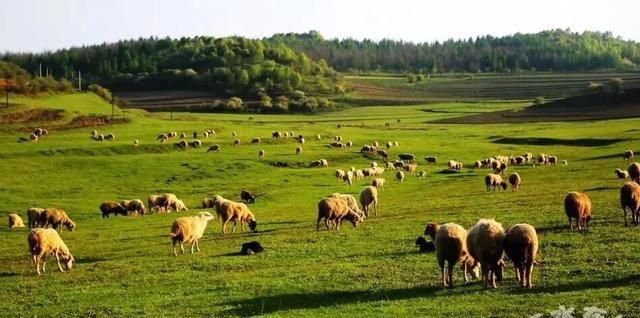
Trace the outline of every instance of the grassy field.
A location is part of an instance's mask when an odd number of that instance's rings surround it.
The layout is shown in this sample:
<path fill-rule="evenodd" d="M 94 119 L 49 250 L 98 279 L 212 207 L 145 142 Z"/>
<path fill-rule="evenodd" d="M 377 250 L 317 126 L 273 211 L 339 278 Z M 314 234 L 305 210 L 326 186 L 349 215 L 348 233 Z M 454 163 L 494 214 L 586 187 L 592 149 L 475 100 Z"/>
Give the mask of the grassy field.
<path fill-rule="evenodd" d="M 131 110 L 123 115 L 132 121 L 126 124 L 55 130 L 37 143 L 16 143 L 17 138 L 27 136 L 27 127 L 61 124 L 83 114 L 111 114 L 111 107 L 90 93 L 12 100 L 17 103 L 0 115 L 36 107 L 64 109 L 64 118 L 55 123 L 29 122 L 3 126 L 0 130 L 0 215 L 17 212 L 26 220 L 27 207 L 63 207 L 78 224 L 76 231 L 61 234 L 77 261 L 76 268 L 61 274 L 49 258 L 49 272 L 37 278 L 30 263 L 26 229 L 0 230 L 0 317 L 229 317 L 252 316 L 285 317 L 364 317 L 368 316 L 433 317 L 473 315 L 477 317 L 525 317 L 558 309 L 559 305 L 578 308 L 594 306 L 628 317 L 637 316 L 638 301 L 640 229 L 624 226 L 617 194 L 624 181 L 615 179 L 614 168 L 627 168 L 620 155 L 626 149 L 637 149 L 638 119 L 527 124 L 455 125 L 425 123 L 436 119 L 523 106 L 519 103 L 444 103 L 412 106 L 360 107 L 319 115 L 254 115 L 250 122 L 247 115 L 175 113 L 172 121 L 167 114 Z M 511 263 L 498 290 L 484 290 L 477 281 L 463 286 L 460 273 L 456 271 L 453 289 L 442 290 L 434 254 L 419 254 L 413 243 L 428 222 L 456 222 L 468 228 L 480 218 L 494 218 L 506 226 L 524 222 L 536 226 L 541 244 L 532 290 L 517 288 Z M 173 192 L 192 209 L 180 215 L 195 215 L 203 197 L 219 194 L 237 200 L 242 188 L 258 194 L 256 204 L 249 206 L 258 219 L 258 232 L 221 235 L 218 219 L 210 223 L 197 254 L 172 257 L 168 229 L 178 214 L 101 218 L 98 207 L 103 201 L 136 198 L 145 200 L 148 194 Z M 364 143 L 398 141 L 400 146 L 390 151 L 392 158 L 403 152 L 415 153 L 428 176 L 422 180 L 410 175 L 403 184 L 392 183 L 392 174 L 386 171 L 387 185 L 380 195 L 379 216 L 368 219 L 356 229 L 344 223 L 340 232 L 315 231 L 318 200 L 335 191 L 357 195 L 370 181 L 362 179 L 350 187 L 335 180 L 335 168 L 367 167 L 374 158 L 357 152 Z M 462 160 L 469 168 L 473 161 L 489 156 L 527 153 L 552 153 L 569 162 L 569 166 L 518 166 L 509 168 L 524 178 L 520 192 L 486 192 L 483 178 L 488 171 L 465 168 L 461 173 L 444 173 L 448 159 Z M 587 192 L 593 203 L 592 227 L 586 231 L 569 231 L 563 209 L 563 196 L 574 190 Z M 159 133 L 200 131 L 213 127 L 218 136 L 204 140 L 204 148 L 179 150 L 170 143 L 162 145 L 154 140 Z M 291 140 L 275 142 L 270 139 L 273 130 L 286 130 L 309 136 L 301 156 L 294 155 L 296 145 Z M 266 252 L 253 256 L 237 256 L 242 242 L 260 240 Z M 354 142 L 357 149 L 335 150 L 326 146 L 334 134 Z M 117 135 L 114 142 L 97 142 L 88 138 L 93 129 Z M 310 161 L 327 158 L 330 168 L 304 168 Z M 298 168 L 275 168 L 268 163 L 285 160 Z M 441 163 L 427 166 L 422 157 L 435 154 Z M 207 146 L 216 143 L 223 145 L 220 153 L 205 153 Z M 233 130 L 237 132 L 244 145 L 232 148 Z M 262 137 L 262 146 L 248 146 L 251 137 Z M 264 161 L 257 158 L 259 148 L 267 151 Z M 323 142 L 312 141 L 316 133 L 325 136 Z M 139 139 L 142 145 L 134 148 L 132 140 Z"/>

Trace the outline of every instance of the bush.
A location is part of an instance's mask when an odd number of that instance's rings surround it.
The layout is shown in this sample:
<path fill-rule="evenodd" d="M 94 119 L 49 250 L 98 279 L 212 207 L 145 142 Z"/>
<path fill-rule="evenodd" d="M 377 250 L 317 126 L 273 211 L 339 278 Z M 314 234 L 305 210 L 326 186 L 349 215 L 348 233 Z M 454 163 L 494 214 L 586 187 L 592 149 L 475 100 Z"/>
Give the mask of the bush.
<path fill-rule="evenodd" d="M 536 105 L 541 105 L 545 103 L 544 97 L 540 96 L 538 97 L 537 97 L 533 100 L 533 104 Z"/>
<path fill-rule="evenodd" d="M 100 97 L 106 101 L 110 103 L 111 102 L 113 97 L 111 92 L 107 89 L 97 84 L 92 84 L 88 86 L 89 90 Z"/>
<path fill-rule="evenodd" d="M 413 84 L 411 83 L 415 83 L 417 79 L 416 77 L 417 76 L 413 74 L 409 74 L 408 76 L 407 74 L 407 79 L 408 83 Z"/>
<path fill-rule="evenodd" d="M 623 92 L 623 88 L 624 82 L 622 78 L 613 78 L 611 79 L 610 79 L 607 86 L 608 90 L 608 92 L 615 94 L 619 94 Z"/>
<path fill-rule="evenodd" d="M 601 83 L 589 82 L 586 87 L 586 89 L 585 89 L 587 94 L 595 94 L 602 93 L 603 89 L 603 85 Z"/>

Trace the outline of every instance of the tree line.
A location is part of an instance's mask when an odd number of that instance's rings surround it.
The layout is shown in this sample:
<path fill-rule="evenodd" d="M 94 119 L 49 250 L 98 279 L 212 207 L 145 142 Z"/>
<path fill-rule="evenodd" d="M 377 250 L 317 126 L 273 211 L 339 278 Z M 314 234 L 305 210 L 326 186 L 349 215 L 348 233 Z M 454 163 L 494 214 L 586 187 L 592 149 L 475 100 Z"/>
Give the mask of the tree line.
<path fill-rule="evenodd" d="M 380 41 L 345 39 L 337 39 L 325 40 L 319 32 L 277 34 L 264 40 L 268 42 L 287 45 L 315 59 L 323 59 L 338 71 L 374 71 L 427 73 L 465 72 L 570 71 L 588 71 L 608 69 L 628 70 L 637 69 L 640 64 L 640 43 L 615 37 L 609 32 L 588 32 L 579 33 L 557 29 L 531 34 L 516 34 L 502 37 L 484 36 L 460 40 L 448 40 L 443 42 L 423 43 L 416 43 L 384 39 Z"/>

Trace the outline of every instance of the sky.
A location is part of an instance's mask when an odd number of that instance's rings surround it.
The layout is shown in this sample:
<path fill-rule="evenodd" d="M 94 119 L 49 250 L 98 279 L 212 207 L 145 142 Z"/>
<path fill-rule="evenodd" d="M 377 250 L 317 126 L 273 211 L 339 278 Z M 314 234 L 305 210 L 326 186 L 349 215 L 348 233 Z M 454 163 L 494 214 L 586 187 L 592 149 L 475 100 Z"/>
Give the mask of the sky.
<path fill-rule="evenodd" d="M 348 38 L 380 40 L 384 38 L 417 42 L 428 42 L 467 38 L 490 34 L 500 36 L 516 33 L 531 33 L 558 28 L 581 32 L 585 30 L 608 31 L 624 39 L 640 41 L 640 23 L 637 16 L 640 11 L 640 0 L 538 0 L 532 1 L 510 0 L 448 0 L 440 1 L 418 0 L 227 0 L 114 0 L 100 1 L 78 0 L 0 0 L 0 52 L 36 52 L 143 37 L 178 37 L 204 35 L 217 37 L 239 35 L 254 38 L 269 36 L 275 33 L 318 31 L 326 38 Z"/>

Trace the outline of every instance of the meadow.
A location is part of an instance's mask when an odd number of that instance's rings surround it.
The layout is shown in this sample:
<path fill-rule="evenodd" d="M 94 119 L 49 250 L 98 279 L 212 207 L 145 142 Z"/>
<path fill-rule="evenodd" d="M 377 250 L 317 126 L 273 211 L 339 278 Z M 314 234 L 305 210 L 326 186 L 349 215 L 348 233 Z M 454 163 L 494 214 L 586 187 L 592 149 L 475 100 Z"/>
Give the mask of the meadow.
<path fill-rule="evenodd" d="M 13 99 L 10 109 L 0 109 L 0 118 L 12 112 L 35 108 L 64 109 L 64 117 L 54 122 L 31 121 L 0 126 L 0 216 L 17 211 L 26 221 L 26 210 L 31 207 L 61 207 L 78 223 L 76 231 L 61 233 L 78 264 L 65 274 L 55 270 L 54 259 L 49 258 L 49 271 L 38 278 L 30 262 L 25 229 L 0 228 L 0 317 L 315 317 L 422 316 L 526 317 L 555 310 L 560 306 L 581 308 L 594 306 L 607 310 L 612 315 L 637 316 L 638 300 L 636 287 L 640 282 L 640 228 L 624 226 L 618 195 L 623 182 L 615 177 L 614 169 L 627 167 L 620 154 L 627 149 L 636 149 L 639 119 L 541 123 L 463 125 L 430 123 L 437 119 L 526 106 L 528 102 L 435 103 L 406 106 L 355 107 L 336 112 L 311 115 L 266 115 L 222 114 L 174 113 L 171 121 L 167 113 L 132 110 L 116 113 L 130 122 L 104 126 L 53 130 L 37 143 L 15 141 L 37 126 L 62 125 L 77 116 L 92 114 L 111 114 L 111 106 L 89 93 Z M 455 222 L 468 228 L 481 218 L 494 218 L 507 227 L 517 223 L 528 223 L 536 227 L 541 243 L 532 289 L 517 288 L 512 265 L 508 263 L 504 280 L 496 290 L 484 290 L 478 281 L 463 285 L 460 271 L 454 274 L 454 288 L 442 289 L 434 253 L 420 254 L 413 244 L 428 222 Z M 399 149 L 390 149 L 390 158 L 406 152 L 415 154 L 428 177 L 421 179 L 409 175 L 403 184 L 394 183 L 391 172 L 384 173 L 388 183 L 379 195 L 379 214 L 354 228 L 345 222 L 340 231 L 316 231 L 317 202 L 330 193 L 341 192 L 357 195 L 371 180 L 359 180 L 350 187 L 335 180 L 334 169 L 363 168 L 381 158 L 357 152 L 362 145 L 374 142 L 399 141 Z M 197 213 L 202 198 L 217 194 L 236 200 L 242 188 L 257 193 L 256 203 L 249 206 L 258 220 L 258 232 L 221 235 L 219 220 L 211 221 L 200 244 L 201 253 L 172 256 L 168 229 L 176 217 Z M 473 161 L 491 156 L 526 153 L 549 153 L 569 162 L 568 166 L 511 166 L 508 172 L 519 172 L 524 181 L 519 192 L 486 192 L 483 179 L 488 170 L 471 168 Z M 102 219 L 98 206 L 102 201 L 141 198 L 164 192 L 175 193 L 191 209 L 187 212 Z M 568 191 L 585 191 L 594 203 L 591 227 L 584 231 L 569 231 L 562 202 Z M 218 135 L 204 140 L 203 148 L 182 150 L 155 140 L 160 132 L 199 132 L 212 127 Z M 294 141 L 272 141 L 271 131 L 291 131 L 308 137 L 302 154 L 296 157 Z M 237 256 L 241 243 L 258 239 L 266 252 L 252 256 Z M 355 143 L 352 149 L 332 149 L 327 146 L 335 134 Z M 93 129 L 117 135 L 113 142 L 97 142 L 88 137 Z M 446 160 L 462 160 L 467 166 L 459 173 L 446 173 Z M 307 168 L 309 161 L 326 158 L 330 168 Z M 428 166 L 423 159 L 427 155 L 436 155 L 440 163 Z M 270 162 L 288 161 L 293 168 L 271 167 Z M 215 142 L 223 147 L 219 153 L 205 152 Z M 262 137 L 262 145 L 249 146 L 252 137 Z M 232 148 L 234 130 L 243 144 Z M 267 157 L 260 161 L 257 150 L 264 149 Z M 317 133 L 324 137 L 321 142 L 312 141 Z M 134 148 L 134 138 L 142 143 Z"/>

